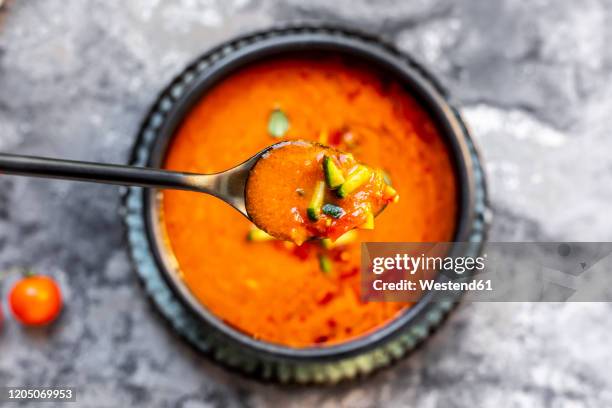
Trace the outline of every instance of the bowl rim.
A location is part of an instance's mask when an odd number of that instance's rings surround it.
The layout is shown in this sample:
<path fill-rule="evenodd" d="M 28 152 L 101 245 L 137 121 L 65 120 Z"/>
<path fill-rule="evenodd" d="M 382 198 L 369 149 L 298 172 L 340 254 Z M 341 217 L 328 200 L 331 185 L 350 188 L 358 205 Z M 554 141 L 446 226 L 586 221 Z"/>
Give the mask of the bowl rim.
<path fill-rule="evenodd" d="M 454 242 L 467 242 L 470 238 L 474 218 L 475 188 L 472 158 L 468 144 L 469 132 L 458 113 L 451 105 L 446 93 L 437 81 L 419 64 L 379 38 L 353 29 L 316 25 L 300 25 L 287 28 L 261 30 L 229 40 L 204 53 L 190 65 L 167 87 L 166 91 L 180 83 L 179 78 L 194 69 L 201 58 L 208 57 L 211 61 L 204 72 L 199 73 L 190 83 L 186 92 L 175 101 L 160 125 L 148 159 L 148 166 L 161 167 L 168 147 L 177 129 L 185 117 L 208 89 L 237 70 L 258 61 L 283 54 L 294 54 L 298 52 L 327 52 L 344 54 L 358 59 L 367 60 L 392 73 L 395 79 L 410 89 L 411 93 L 433 118 L 451 153 L 459 186 L 458 195 L 459 207 Z M 421 317 L 434 300 L 431 293 L 426 294 L 415 304 L 384 325 L 349 341 L 327 346 L 297 348 L 256 339 L 223 321 L 198 301 L 179 277 L 176 263 L 165 239 L 159 211 L 160 195 L 157 190 L 145 190 L 144 198 L 145 231 L 150 248 L 163 277 L 179 300 L 205 324 L 212 327 L 226 341 L 272 359 L 311 360 L 326 360 L 352 356 L 370 350 L 392 338 L 404 328 Z M 441 273 L 439 279 L 445 279 Z"/>

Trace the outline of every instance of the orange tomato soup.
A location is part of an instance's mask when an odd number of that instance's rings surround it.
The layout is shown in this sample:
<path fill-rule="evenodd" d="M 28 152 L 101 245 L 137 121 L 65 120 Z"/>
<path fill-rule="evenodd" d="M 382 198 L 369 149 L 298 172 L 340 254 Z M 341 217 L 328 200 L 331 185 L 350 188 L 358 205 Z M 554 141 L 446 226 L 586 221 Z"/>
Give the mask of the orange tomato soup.
<path fill-rule="evenodd" d="M 284 140 L 314 140 L 353 154 L 356 160 L 386 171 L 401 199 L 377 216 L 375 230 L 360 230 L 336 244 L 308 242 L 300 246 L 283 241 L 246 239 L 253 227 L 249 221 L 221 200 L 203 194 L 168 190 L 163 193 L 162 223 L 186 284 L 201 303 L 228 324 L 258 339 L 293 347 L 323 346 L 340 343 L 364 335 L 389 322 L 411 305 L 406 303 L 360 302 L 359 287 L 360 241 L 452 241 L 455 232 L 457 209 L 456 179 L 448 150 L 429 116 L 401 86 L 377 72 L 354 61 L 337 58 L 294 57 L 260 62 L 234 73 L 206 93 L 180 126 L 168 151 L 165 165 L 168 169 L 200 173 L 218 172 L 234 166 L 271 144 Z M 272 110 L 282 110 L 288 118 L 289 128 L 281 138 L 268 134 L 268 121 Z"/>
<path fill-rule="evenodd" d="M 399 199 L 398 195 L 384 180 L 384 172 L 357 163 L 352 156 L 319 144 L 300 140 L 284 142 L 275 145 L 260 158 L 250 172 L 245 193 L 247 213 L 256 225 L 275 237 L 293 242 L 299 245 L 312 238 L 330 238 L 335 240 L 351 229 L 358 227 L 370 229 L 374 229 L 374 217 L 388 204 Z M 325 173 L 332 174 L 326 178 Z"/>

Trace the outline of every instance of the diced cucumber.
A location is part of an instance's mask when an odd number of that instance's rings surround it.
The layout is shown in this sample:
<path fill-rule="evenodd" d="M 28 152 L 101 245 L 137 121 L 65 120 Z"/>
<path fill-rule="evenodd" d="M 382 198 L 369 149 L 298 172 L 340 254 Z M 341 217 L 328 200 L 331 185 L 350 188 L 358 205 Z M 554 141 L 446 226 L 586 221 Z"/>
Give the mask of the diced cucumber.
<path fill-rule="evenodd" d="M 334 242 L 329 238 L 324 238 L 320 240 L 320 242 L 321 246 L 326 249 L 330 249 L 334 247 Z"/>
<path fill-rule="evenodd" d="M 334 243 L 337 246 L 346 245 L 352 243 L 356 241 L 358 237 L 358 233 L 357 231 L 353 229 L 348 231 L 339 237 Z"/>
<path fill-rule="evenodd" d="M 398 199 L 399 201 L 399 196 L 397 192 L 394 188 L 389 185 L 386 185 L 384 189 L 383 195 L 385 199 L 392 199 L 395 203 Z"/>
<path fill-rule="evenodd" d="M 333 218 L 338 219 L 345 215 L 345 212 L 343 208 L 332 204 L 324 204 L 322 208 L 322 212 L 327 215 L 331 216 Z"/>
<path fill-rule="evenodd" d="M 346 197 L 367 182 L 371 175 L 370 169 L 363 165 L 359 165 L 358 168 L 351 173 L 346 180 L 340 187 L 337 191 L 337 195 L 341 198 L 345 198 Z"/>
<path fill-rule="evenodd" d="M 255 227 L 254 227 L 248 232 L 247 236 L 247 240 L 253 242 L 261 242 L 274 240 L 275 238 L 268 234 L 264 231 Z"/>
<path fill-rule="evenodd" d="M 352 243 L 356 241 L 358 237 L 358 232 L 354 229 L 348 231 L 342 235 L 337 239 L 333 241 L 329 238 L 325 238 L 320 240 L 321 246 L 326 249 L 332 249 L 341 246 L 347 245 Z"/>
<path fill-rule="evenodd" d="M 310 202 L 307 211 L 308 216 L 311 221 L 317 221 L 319 218 L 321 213 L 321 209 L 323 205 L 324 196 L 325 192 L 325 181 L 319 181 L 316 185 Z"/>
<path fill-rule="evenodd" d="M 383 179 L 387 185 L 392 186 L 392 181 L 390 176 L 386 171 L 382 170 L 381 169 Z"/>
<path fill-rule="evenodd" d="M 362 229 L 373 230 L 374 228 L 374 215 L 372 211 L 368 211 L 366 214 L 366 219 L 364 223 L 359 227 Z"/>
<path fill-rule="evenodd" d="M 341 186 L 345 181 L 345 179 L 342 173 L 342 170 L 337 166 L 332 158 L 326 155 L 323 159 L 323 168 L 327 184 L 330 189 L 335 189 Z"/>
<path fill-rule="evenodd" d="M 319 255 L 319 266 L 321 270 L 325 273 L 329 273 L 332 271 L 332 267 L 333 265 L 331 259 L 325 255 Z"/>

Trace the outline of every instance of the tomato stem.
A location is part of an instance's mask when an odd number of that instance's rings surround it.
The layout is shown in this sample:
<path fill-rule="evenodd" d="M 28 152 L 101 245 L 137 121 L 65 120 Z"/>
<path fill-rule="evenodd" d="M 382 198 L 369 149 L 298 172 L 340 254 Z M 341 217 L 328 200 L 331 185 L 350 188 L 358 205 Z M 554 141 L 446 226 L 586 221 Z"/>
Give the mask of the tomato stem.
<path fill-rule="evenodd" d="M 35 274 L 32 268 L 26 267 L 28 268 L 25 267 L 21 268 L 22 275 L 25 277 L 31 277 L 35 275 Z"/>

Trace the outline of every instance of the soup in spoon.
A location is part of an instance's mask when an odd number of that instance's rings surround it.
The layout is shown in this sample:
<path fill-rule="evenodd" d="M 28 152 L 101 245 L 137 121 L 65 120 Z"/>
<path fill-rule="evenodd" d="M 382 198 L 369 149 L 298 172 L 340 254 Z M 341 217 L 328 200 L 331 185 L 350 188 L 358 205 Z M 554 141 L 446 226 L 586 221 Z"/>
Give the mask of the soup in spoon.
<path fill-rule="evenodd" d="M 354 228 L 373 229 L 375 216 L 388 204 L 400 198 L 382 170 L 374 169 L 357 162 L 350 153 L 345 153 L 320 144 L 303 141 L 292 141 L 276 144 L 259 159 L 250 172 L 245 193 L 247 212 L 256 225 L 274 237 L 294 242 L 299 245 L 312 238 L 330 238 L 334 240 L 346 232 Z"/>

